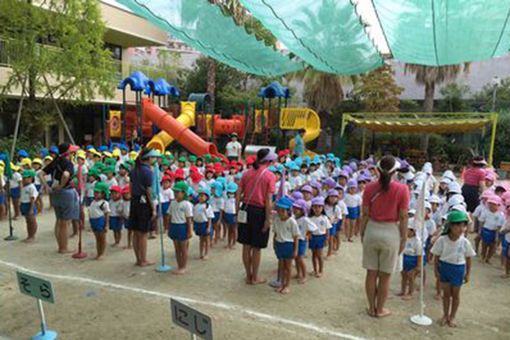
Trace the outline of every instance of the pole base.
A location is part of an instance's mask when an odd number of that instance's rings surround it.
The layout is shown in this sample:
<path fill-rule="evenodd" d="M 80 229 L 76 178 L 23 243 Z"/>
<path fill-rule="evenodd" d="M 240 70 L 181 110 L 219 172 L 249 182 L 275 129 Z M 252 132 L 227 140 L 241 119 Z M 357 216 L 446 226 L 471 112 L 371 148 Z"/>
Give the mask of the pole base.
<path fill-rule="evenodd" d="M 424 315 L 413 315 L 410 319 L 412 323 L 422 326 L 429 326 L 433 323 L 432 319 Z"/>
<path fill-rule="evenodd" d="M 12 241 L 20 239 L 16 236 L 14 235 L 10 235 L 4 238 L 4 240 L 8 241 Z"/>
<path fill-rule="evenodd" d="M 46 330 L 46 331 L 44 334 L 40 333 L 38 334 L 30 340 L 52 340 L 57 339 L 58 333 L 55 331 L 50 330 Z"/>
<path fill-rule="evenodd" d="M 165 265 L 159 265 L 161 266 L 157 266 L 156 269 L 157 272 L 167 272 L 171 270 L 172 268 L 171 266 Z"/>
<path fill-rule="evenodd" d="M 72 257 L 76 259 L 83 259 L 89 256 L 88 255 L 86 252 L 77 252 L 73 254 Z"/>

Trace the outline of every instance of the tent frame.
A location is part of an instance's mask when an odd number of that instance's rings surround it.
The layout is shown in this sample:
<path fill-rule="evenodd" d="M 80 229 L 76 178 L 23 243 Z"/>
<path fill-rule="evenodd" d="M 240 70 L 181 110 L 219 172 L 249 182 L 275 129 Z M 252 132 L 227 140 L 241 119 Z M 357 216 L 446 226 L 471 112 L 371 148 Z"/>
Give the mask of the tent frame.
<path fill-rule="evenodd" d="M 488 123 L 492 124 L 488 164 L 493 165 L 493 155 L 494 151 L 498 119 L 498 113 L 494 112 L 389 112 L 362 112 L 358 113 L 344 113 L 342 119 L 341 137 L 343 137 L 347 123 L 352 122 L 362 128 L 362 135 L 361 158 L 364 158 L 365 153 L 366 129 L 376 132 L 385 131 L 392 131 L 391 126 L 402 127 L 405 131 L 400 130 L 392 132 L 415 133 L 424 133 L 418 129 L 427 126 L 431 130 L 427 133 L 450 133 L 453 131 L 444 131 L 444 127 L 454 124 L 460 125 L 464 122 L 469 123 L 476 126 L 462 128 L 461 131 L 470 131 L 478 128 L 482 128 L 482 136 L 485 132 L 485 125 Z M 437 127 L 437 131 L 434 131 L 434 127 Z M 379 126 L 385 125 L 384 129 Z"/>

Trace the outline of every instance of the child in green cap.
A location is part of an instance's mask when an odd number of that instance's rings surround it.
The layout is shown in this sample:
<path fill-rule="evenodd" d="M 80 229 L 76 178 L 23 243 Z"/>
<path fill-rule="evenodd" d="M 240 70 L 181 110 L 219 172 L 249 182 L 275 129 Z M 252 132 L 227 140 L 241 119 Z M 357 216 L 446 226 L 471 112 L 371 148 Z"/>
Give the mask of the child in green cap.
<path fill-rule="evenodd" d="M 109 222 L 110 208 L 108 200 L 109 198 L 109 187 L 107 183 L 99 182 L 94 185 L 94 198 L 89 207 L 89 216 L 90 224 L 95 236 L 97 253 L 95 259 L 98 260 L 102 259 L 104 255 L 106 247 L 106 233 L 109 226 Z"/>
<path fill-rule="evenodd" d="M 22 214 L 25 218 L 27 227 L 27 237 L 23 242 L 30 243 L 35 240 L 35 235 L 37 231 L 36 211 L 36 207 L 35 202 L 38 196 L 38 192 L 36 187 L 34 183 L 34 179 L 37 173 L 33 170 L 25 170 L 22 172 L 23 184 L 21 190 L 20 205 L 20 209 Z"/>

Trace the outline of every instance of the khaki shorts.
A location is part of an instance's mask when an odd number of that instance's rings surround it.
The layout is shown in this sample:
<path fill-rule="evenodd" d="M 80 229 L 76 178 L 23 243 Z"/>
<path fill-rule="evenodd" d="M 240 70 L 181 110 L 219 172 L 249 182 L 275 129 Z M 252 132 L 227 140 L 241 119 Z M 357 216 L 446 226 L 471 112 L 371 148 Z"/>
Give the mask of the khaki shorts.
<path fill-rule="evenodd" d="M 397 265 L 399 257 L 400 235 L 398 226 L 398 222 L 378 222 L 371 220 L 369 220 L 366 227 L 363 240 L 363 250 L 362 267 L 368 270 L 375 270 L 390 274 L 397 270 Z"/>

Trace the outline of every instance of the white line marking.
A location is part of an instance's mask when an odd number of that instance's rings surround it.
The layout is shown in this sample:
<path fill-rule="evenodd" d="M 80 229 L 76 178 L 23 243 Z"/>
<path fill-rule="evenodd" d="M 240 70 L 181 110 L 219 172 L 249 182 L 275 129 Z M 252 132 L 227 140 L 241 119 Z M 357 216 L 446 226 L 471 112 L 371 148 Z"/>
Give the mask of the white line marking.
<path fill-rule="evenodd" d="M 16 264 L 0 260 L 0 264 L 12 268 L 33 274 L 61 280 L 73 281 L 111 288 L 131 291 L 136 293 L 149 295 L 166 298 L 172 298 L 192 304 L 199 304 L 242 313 L 261 319 L 276 323 L 281 323 L 298 327 L 326 335 L 334 336 L 340 338 L 352 340 L 367 340 L 366 338 L 344 333 L 331 329 L 322 327 L 301 321 L 294 320 L 268 314 L 247 309 L 244 307 L 222 303 L 200 300 L 154 291 L 102 281 L 82 277 L 53 274 L 44 273 L 29 269 Z"/>

